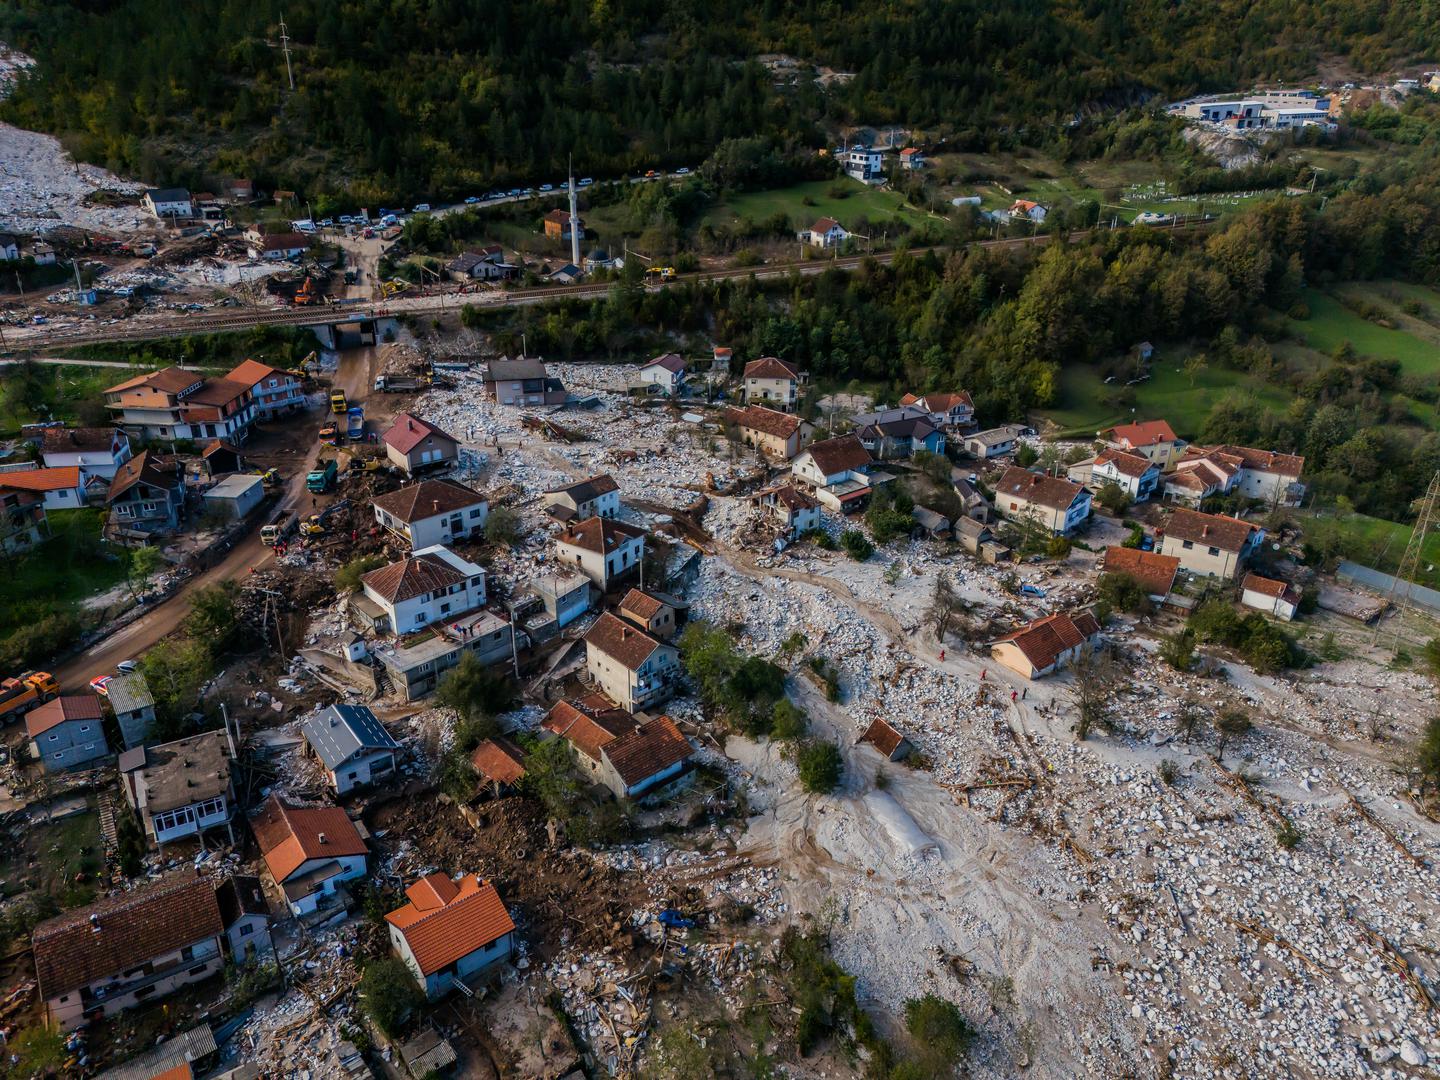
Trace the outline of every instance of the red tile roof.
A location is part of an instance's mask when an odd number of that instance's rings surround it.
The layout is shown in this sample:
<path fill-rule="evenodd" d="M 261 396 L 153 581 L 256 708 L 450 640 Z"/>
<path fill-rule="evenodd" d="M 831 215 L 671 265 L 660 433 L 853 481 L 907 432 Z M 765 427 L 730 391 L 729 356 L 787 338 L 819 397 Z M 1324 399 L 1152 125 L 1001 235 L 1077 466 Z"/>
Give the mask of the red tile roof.
<path fill-rule="evenodd" d="M 602 749 L 615 739 L 635 729 L 636 723 L 632 715 L 618 708 L 587 710 L 562 700 L 552 707 L 542 724 L 544 729 L 566 739 L 593 760 L 599 761 Z M 581 705 L 598 704 L 592 701 Z"/>
<path fill-rule="evenodd" d="M 481 741 L 472 753 L 470 761 L 482 779 L 503 784 L 514 784 L 526 775 L 523 751 L 503 735 Z"/>
<path fill-rule="evenodd" d="M 1157 466 L 1144 457 L 1119 450 L 1109 449 L 1097 455 L 1094 461 L 1094 465 L 1110 464 L 1123 475 L 1137 479 L 1142 477 Z"/>
<path fill-rule="evenodd" d="M 638 670 L 653 653 L 663 647 L 661 642 L 606 611 L 583 637 L 588 648 L 596 648 L 630 671 Z"/>
<path fill-rule="evenodd" d="M 828 217 L 823 217 L 816 220 L 811 228 L 811 232 L 823 234 L 840 224 L 835 219 Z"/>
<path fill-rule="evenodd" d="M 1133 447 L 1148 445 L 1165 442 L 1177 442 L 1177 437 L 1166 420 L 1152 420 L 1120 425 L 1102 432 L 1102 436 L 1109 436 L 1109 440 Z"/>
<path fill-rule="evenodd" d="M 373 505 L 383 510 L 396 519 L 407 524 L 487 503 L 486 497 L 459 483 L 446 479 L 425 479 L 371 499 Z"/>
<path fill-rule="evenodd" d="M 418 446 L 428 437 L 432 436 L 459 445 L 456 440 L 431 423 L 403 411 L 397 415 L 394 423 L 383 435 L 384 442 L 401 453 L 408 454 Z"/>
<path fill-rule="evenodd" d="M 769 435 L 787 439 L 797 431 L 805 421 L 799 416 L 755 405 L 751 405 L 744 408 L 727 408 L 724 412 L 725 423 L 732 423 L 741 428 L 753 430 Z"/>
<path fill-rule="evenodd" d="M 688 760 L 693 752 L 692 747 L 669 716 L 660 716 L 611 741 L 603 747 L 602 752 L 628 789 L 637 787 L 650 778 Z"/>
<path fill-rule="evenodd" d="M 247 385 L 252 387 L 266 379 L 276 377 L 292 382 L 293 377 L 287 373 L 255 360 L 247 359 L 226 374 L 226 379 L 235 382 Z"/>
<path fill-rule="evenodd" d="M 908 393 L 899 400 L 899 406 L 918 405 L 933 414 L 947 413 L 956 406 L 962 404 L 973 409 L 973 401 L 968 392 L 961 391 L 956 393 L 933 392 L 922 396 Z"/>
<path fill-rule="evenodd" d="M 154 958 L 221 935 L 224 930 L 213 882 L 198 877 L 194 871 L 183 871 L 125 893 L 102 900 L 39 924 L 31 935 L 36 971 L 42 997 L 47 999 L 79 989 L 101 979 L 137 968 Z"/>
<path fill-rule="evenodd" d="M 874 462 L 871 456 L 855 435 L 851 434 L 812 443 L 804 452 L 809 454 L 822 474 L 829 476 L 844 472 L 862 469 Z"/>
<path fill-rule="evenodd" d="M 633 614 L 639 621 L 648 623 L 665 605 L 664 601 L 633 586 L 623 597 L 619 606 L 619 611 L 623 614 Z"/>
<path fill-rule="evenodd" d="M 645 531 L 598 515 L 578 524 L 557 537 L 557 543 L 576 547 L 596 553 L 605 554 L 618 549 L 626 542 L 644 538 Z"/>
<path fill-rule="evenodd" d="M 669 352 L 655 357 L 642 366 L 642 370 L 649 367 L 658 366 L 672 373 L 677 374 L 683 372 L 686 366 L 684 359 L 679 353 Z"/>
<path fill-rule="evenodd" d="M 1290 587 L 1283 581 L 1262 577 L 1253 573 L 1248 573 L 1242 581 L 1242 591 L 1253 591 L 1274 599 L 1284 597 Z"/>
<path fill-rule="evenodd" d="M 429 553 L 404 559 L 361 576 L 362 583 L 390 603 L 398 603 L 426 593 L 431 593 L 468 581 L 468 575 L 453 566 L 438 555 Z"/>
<path fill-rule="evenodd" d="M 1063 478 L 1047 476 L 1015 466 L 1009 466 L 995 487 L 997 500 L 1002 496 L 1016 496 L 1028 502 L 1058 510 L 1064 510 L 1070 507 L 1083 490 L 1081 485 Z"/>
<path fill-rule="evenodd" d="M 1135 579 L 1152 595 L 1165 596 L 1170 592 L 1180 564 L 1179 557 L 1115 546 L 1106 549 L 1103 568 L 1106 573 L 1122 574 Z"/>
<path fill-rule="evenodd" d="M 78 466 L 56 467 L 19 470 L 0 473 L 0 487 L 16 490 L 47 492 L 80 487 L 80 470 Z"/>
<path fill-rule="evenodd" d="M 48 428 L 44 430 L 41 439 L 41 450 L 46 453 L 70 453 L 84 451 L 97 451 L 110 452 L 117 438 L 116 429 L 109 427 L 98 428 Z"/>
<path fill-rule="evenodd" d="M 873 745 L 882 755 L 889 758 L 905 739 L 896 729 L 884 720 L 877 717 L 862 735 L 859 741 Z"/>
<path fill-rule="evenodd" d="M 1302 473 L 1305 460 L 1303 456 L 1284 454 L 1225 444 L 1214 448 L 1218 452 L 1234 456 L 1242 461 L 1245 468 L 1252 471 L 1272 473 L 1297 479 Z"/>
<path fill-rule="evenodd" d="M 795 380 L 800 378 L 798 367 L 775 357 L 762 357 L 746 363 L 743 373 L 744 378 Z M 822 221 L 829 221 L 832 225 L 837 224 L 830 219 L 822 219 Z"/>
<path fill-rule="evenodd" d="M 471 874 L 454 881 L 437 871 L 413 884 L 406 892 L 408 903 L 387 915 L 386 919 L 405 939 L 423 976 L 427 977 L 514 931 L 515 925 L 493 885 Z"/>
<path fill-rule="evenodd" d="M 1058 613 L 1036 620 L 1011 634 L 999 639 L 996 643 L 1010 642 L 1020 649 L 1035 670 L 1042 671 L 1054 665 L 1062 653 L 1078 646 L 1099 632 L 1099 624 L 1089 612 L 1074 614 Z"/>
<path fill-rule="evenodd" d="M 100 720 L 102 716 L 100 697 L 93 695 L 60 696 L 28 712 L 25 717 L 27 733 L 32 739 L 67 721 L 86 720 Z"/>
<path fill-rule="evenodd" d="M 1214 515 L 1186 509 L 1176 509 L 1166 524 L 1165 531 L 1166 536 L 1214 547 L 1234 553 L 1242 551 L 1257 527 L 1249 522 L 1224 515 Z"/>
<path fill-rule="evenodd" d="M 358 830 L 344 810 L 338 807 L 293 807 L 273 794 L 250 824 L 265 862 L 276 882 L 283 883 L 308 861 L 369 854 L 368 849 Z"/>

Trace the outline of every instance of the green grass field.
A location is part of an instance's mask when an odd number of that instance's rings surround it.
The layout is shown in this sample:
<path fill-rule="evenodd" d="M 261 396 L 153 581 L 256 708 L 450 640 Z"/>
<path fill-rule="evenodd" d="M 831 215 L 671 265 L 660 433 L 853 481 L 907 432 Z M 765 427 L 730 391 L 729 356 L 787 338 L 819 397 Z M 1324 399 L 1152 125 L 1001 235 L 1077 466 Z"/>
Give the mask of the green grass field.
<path fill-rule="evenodd" d="M 4 879 L 3 892 L 9 896 L 32 892 L 53 897 L 62 910 L 89 902 L 97 892 L 96 878 L 103 866 L 103 848 L 97 811 L 90 809 L 85 812 L 47 823 L 43 819 L 32 823 L 24 830 L 22 844 L 13 856 L 0 862 L 0 876 Z"/>
<path fill-rule="evenodd" d="M 1347 556 L 1357 562 L 1388 573 L 1394 573 L 1411 537 L 1412 527 L 1408 524 L 1401 524 L 1359 513 L 1339 513 L 1325 511 L 1318 515 L 1301 515 L 1310 518 L 1319 518 L 1316 528 L 1336 528 L 1343 538 L 1343 548 Z M 1429 587 L 1440 588 L 1440 532 L 1432 532 L 1424 543 L 1418 572 L 1414 576 L 1414 580 Z"/>
<path fill-rule="evenodd" d="M 130 550 L 103 543 L 101 536 L 103 511 L 88 509 L 53 511 L 47 517 L 54 537 L 27 555 L 0 560 L 0 631 L 15 629 L 17 617 L 25 622 L 33 621 L 39 613 L 37 609 L 61 610 L 124 582 L 130 561 Z"/>
<path fill-rule="evenodd" d="M 1367 320 L 1343 305 L 1335 296 L 1312 289 L 1303 298 L 1311 313 L 1309 319 L 1291 320 L 1291 330 L 1310 347 L 1329 354 L 1346 341 L 1360 354 L 1398 361 L 1405 373 L 1419 375 L 1440 374 L 1440 330 L 1419 319 L 1404 316 L 1379 293 L 1367 292 L 1366 297 L 1388 313 L 1398 328 L 1392 329 Z M 1430 296 L 1440 307 L 1440 297 Z"/>
<path fill-rule="evenodd" d="M 1106 385 L 1094 367 L 1077 365 L 1062 369 L 1060 381 L 1061 404 L 1056 408 L 1042 411 L 1042 415 L 1057 424 L 1062 433 L 1091 434 L 1106 426 L 1135 419 L 1165 418 L 1182 438 L 1195 438 L 1213 406 L 1232 390 L 1243 390 L 1251 399 L 1275 409 L 1283 409 L 1289 398 L 1284 391 L 1242 373 L 1214 367 L 1198 373 L 1192 386 L 1190 377 L 1179 368 L 1186 354 L 1178 349 L 1160 353 L 1154 365 L 1152 378 L 1131 388 L 1135 395 L 1134 413 L 1104 404 L 1103 399 L 1117 394 L 1121 388 L 1117 383 Z"/>
<path fill-rule="evenodd" d="M 127 367 L 91 367 L 76 365 L 34 364 L 25 375 L 18 369 L 4 369 L 0 374 L 0 436 L 14 436 L 24 424 L 47 419 L 61 420 L 71 424 L 100 423 L 104 422 L 103 390 L 135 375 L 135 369 Z"/>
<path fill-rule="evenodd" d="M 800 183 L 784 189 L 737 194 L 709 209 L 701 221 L 716 226 L 733 224 L 741 220 L 763 222 L 779 214 L 785 214 L 797 229 L 806 228 L 817 218 L 829 215 L 848 227 L 862 216 L 873 222 L 903 220 L 913 225 L 944 220 L 905 203 L 901 195 L 872 188 L 850 179 Z M 845 198 L 836 198 L 833 191 L 845 191 Z"/>

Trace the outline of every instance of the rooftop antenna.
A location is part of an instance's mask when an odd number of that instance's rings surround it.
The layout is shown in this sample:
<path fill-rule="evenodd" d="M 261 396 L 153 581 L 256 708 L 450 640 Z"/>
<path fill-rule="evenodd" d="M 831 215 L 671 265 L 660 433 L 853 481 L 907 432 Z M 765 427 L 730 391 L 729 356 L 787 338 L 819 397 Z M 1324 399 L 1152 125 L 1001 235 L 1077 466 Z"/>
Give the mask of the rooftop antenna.
<path fill-rule="evenodd" d="M 282 14 L 279 25 L 281 44 L 286 63 L 289 88 L 293 93 L 295 85 L 291 63 L 291 56 L 288 44 L 289 39 L 285 22 Z"/>

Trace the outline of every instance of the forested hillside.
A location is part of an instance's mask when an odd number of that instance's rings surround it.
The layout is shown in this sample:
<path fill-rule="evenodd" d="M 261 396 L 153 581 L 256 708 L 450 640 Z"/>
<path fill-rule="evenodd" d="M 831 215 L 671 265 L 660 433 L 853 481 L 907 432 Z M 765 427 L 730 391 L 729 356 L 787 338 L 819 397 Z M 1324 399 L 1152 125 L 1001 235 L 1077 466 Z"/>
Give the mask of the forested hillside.
<path fill-rule="evenodd" d="M 457 193 L 499 182 L 553 178 L 571 152 L 588 173 L 604 174 L 668 164 L 696 164 L 724 137 L 761 133 L 814 146 L 838 123 L 913 124 L 963 147 L 1061 140 L 1069 119 L 1093 106 L 1310 74 L 1318 55 L 1344 56 L 1361 71 L 1440 49 L 1440 20 L 1383 0 L 1226 0 L 1197 4 L 1152 0 L 912 0 L 908 2 L 684 0 L 493 0 L 215 0 L 201 5 L 142 0 L 95 3 L 14 0 L 0 8 L 0 37 L 41 61 L 2 108 L 13 123 L 62 134 L 78 156 L 154 182 L 205 183 L 219 174 L 248 174 L 264 184 L 347 194 L 370 205 L 399 196 Z M 754 58 L 779 53 L 855 76 L 825 81 L 773 72 Z M 297 91 L 289 93 L 277 26 L 283 11 L 291 40 Z"/>

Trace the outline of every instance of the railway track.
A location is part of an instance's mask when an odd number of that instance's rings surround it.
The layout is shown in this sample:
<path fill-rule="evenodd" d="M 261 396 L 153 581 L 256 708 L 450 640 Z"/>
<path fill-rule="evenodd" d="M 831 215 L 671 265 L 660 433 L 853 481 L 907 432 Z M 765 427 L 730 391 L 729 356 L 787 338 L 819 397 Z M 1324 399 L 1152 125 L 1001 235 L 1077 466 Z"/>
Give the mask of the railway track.
<path fill-rule="evenodd" d="M 4 332 L 0 355 L 22 355 L 89 344 L 150 340 L 246 330 L 261 326 L 321 326 L 390 317 L 437 315 L 467 305 L 485 308 L 505 308 L 564 301 L 603 298 L 611 286 L 607 283 L 471 293 L 442 293 L 358 304 L 276 309 L 233 309 L 220 313 L 150 318 L 142 316 L 110 326 L 72 332 L 64 326 L 14 329 Z M 894 251 L 769 265 L 761 267 L 702 271 L 678 276 L 672 284 L 744 279 L 769 280 L 798 274 L 808 276 L 834 269 L 853 270 L 869 259 L 884 264 L 894 261 Z M 990 248 L 1020 247 L 1051 242 L 1049 235 L 977 241 L 970 246 Z M 1214 223 L 1212 219 L 1174 226 L 1187 231 L 1205 228 Z M 912 249 L 913 256 L 953 250 L 946 247 Z M 1091 229 L 1071 232 L 1071 243 L 1090 237 Z"/>

